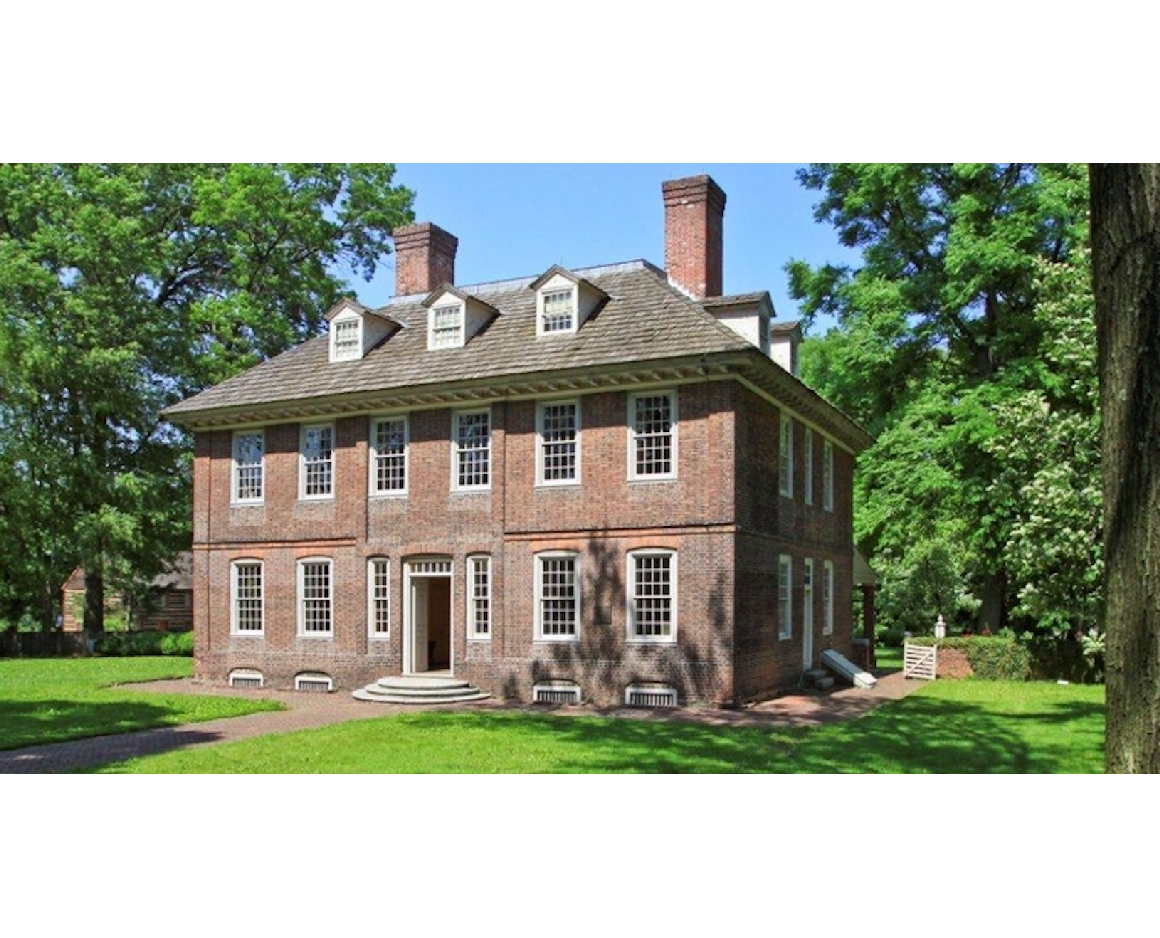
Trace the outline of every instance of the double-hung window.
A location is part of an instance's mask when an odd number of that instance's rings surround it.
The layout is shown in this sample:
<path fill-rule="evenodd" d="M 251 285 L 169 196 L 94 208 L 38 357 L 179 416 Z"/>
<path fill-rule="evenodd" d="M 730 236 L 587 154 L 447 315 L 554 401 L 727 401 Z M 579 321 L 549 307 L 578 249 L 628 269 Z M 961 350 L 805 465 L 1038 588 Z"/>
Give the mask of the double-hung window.
<path fill-rule="evenodd" d="M 468 639 L 477 641 L 491 639 L 491 557 L 484 555 L 469 557 L 467 565 L 468 577 Z"/>
<path fill-rule="evenodd" d="M 779 482 L 779 490 L 781 495 L 793 498 L 793 420 L 787 412 L 781 411 L 780 416 Z"/>
<path fill-rule="evenodd" d="M 435 307 L 431 310 L 430 327 L 428 342 L 429 349 L 457 348 L 464 346 L 464 304 L 450 304 Z"/>
<path fill-rule="evenodd" d="M 333 452 L 334 432 L 333 424 L 303 426 L 301 437 L 300 472 L 301 481 L 300 496 L 307 499 L 329 498 L 333 497 L 334 473 L 334 456 Z"/>
<path fill-rule="evenodd" d="M 579 449 L 580 411 L 579 403 L 575 401 L 542 403 L 537 407 L 537 483 L 541 485 L 554 485 L 575 483 L 580 481 L 580 453 Z"/>
<path fill-rule="evenodd" d="M 629 571 L 628 584 L 628 638 L 629 642 L 670 643 L 676 642 L 677 628 L 677 555 L 675 551 L 650 549 L 631 552 L 628 556 Z"/>
<path fill-rule="evenodd" d="M 264 434 L 261 430 L 238 432 L 233 435 L 232 476 L 231 501 L 235 503 L 252 504 L 262 503 L 264 496 Z"/>
<path fill-rule="evenodd" d="M 242 560 L 231 563 L 231 632 L 240 635 L 260 635 L 264 632 L 263 609 L 263 570 L 261 561 Z"/>
<path fill-rule="evenodd" d="M 368 632 L 370 637 L 380 639 L 389 637 L 390 631 L 390 568 L 388 558 L 370 558 L 367 569 L 368 603 Z"/>
<path fill-rule="evenodd" d="M 536 555 L 536 607 L 535 611 L 536 639 L 542 641 L 574 641 L 578 639 L 579 631 L 580 602 L 578 572 L 578 555 L 571 552 L 552 552 Z"/>
<path fill-rule="evenodd" d="M 834 508 L 834 453 L 832 441 L 826 440 L 823 445 L 823 509 L 832 512 Z"/>
<path fill-rule="evenodd" d="M 571 288 L 546 291 L 541 296 L 541 312 L 539 324 L 539 334 L 547 334 L 576 331 L 576 311 L 575 290 Z"/>
<path fill-rule="evenodd" d="M 409 433 L 408 419 L 404 417 L 374 419 L 371 424 L 371 494 L 388 495 L 404 495 L 407 491 L 407 464 Z"/>
<path fill-rule="evenodd" d="M 829 635 L 833 633 L 834 625 L 834 566 L 832 562 L 827 560 L 824 564 L 823 593 L 824 616 L 823 633 Z"/>
<path fill-rule="evenodd" d="M 361 319 L 354 317 L 343 319 L 336 319 L 331 325 L 331 352 L 330 361 L 335 362 L 357 360 L 361 358 L 362 352 L 362 326 Z"/>
<path fill-rule="evenodd" d="M 309 559 L 298 562 L 298 635 L 308 637 L 330 637 L 333 633 L 333 597 L 332 564 L 329 559 Z"/>
<path fill-rule="evenodd" d="M 808 637 L 813 635 L 814 629 L 814 568 L 815 564 L 813 558 L 806 558 L 803 563 L 802 619 L 802 625 L 803 635 Z"/>
<path fill-rule="evenodd" d="M 804 496 L 804 504 L 813 505 L 814 479 L 814 434 L 812 429 L 806 428 L 804 434 L 803 472 Z"/>
<path fill-rule="evenodd" d="M 488 490 L 491 483 L 491 434 L 490 411 L 457 412 L 454 417 L 453 434 L 453 488 L 461 491 Z"/>
<path fill-rule="evenodd" d="M 778 569 L 778 639 L 790 639 L 793 633 L 792 614 L 792 557 L 785 555 L 780 555 Z"/>
<path fill-rule="evenodd" d="M 629 423 L 630 427 L 629 478 L 633 480 L 675 478 L 677 474 L 677 407 L 676 392 L 669 391 L 634 394 L 629 396 Z"/>

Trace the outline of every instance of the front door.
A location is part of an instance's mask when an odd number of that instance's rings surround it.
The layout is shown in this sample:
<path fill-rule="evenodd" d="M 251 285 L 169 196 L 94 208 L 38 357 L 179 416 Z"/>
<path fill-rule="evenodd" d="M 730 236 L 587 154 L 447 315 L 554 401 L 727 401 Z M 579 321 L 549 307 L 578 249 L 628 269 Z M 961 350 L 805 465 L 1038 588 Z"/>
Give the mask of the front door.
<path fill-rule="evenodd" d="M 451 626 L 452 564 L 449 558 L 433 558 L 406 562 L 405 568 L 405 589 L 406 607 L 404 611 L 404 673 L 413 674 L 451 670 L 453 665 L 452 657 Z"/>

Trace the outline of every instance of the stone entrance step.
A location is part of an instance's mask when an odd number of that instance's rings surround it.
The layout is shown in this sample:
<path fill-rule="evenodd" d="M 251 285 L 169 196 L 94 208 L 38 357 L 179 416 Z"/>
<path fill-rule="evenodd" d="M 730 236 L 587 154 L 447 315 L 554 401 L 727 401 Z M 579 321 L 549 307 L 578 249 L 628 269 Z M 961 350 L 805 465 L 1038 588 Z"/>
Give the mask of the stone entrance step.
<path fill-rule="evenodd" d="M 490 696 L 465 681 L 449 677 L 422 675 L 386 676 L 352 693 L 356 700 L 381 703 L 422 705 L 469 702 L 486 699 Z"/>

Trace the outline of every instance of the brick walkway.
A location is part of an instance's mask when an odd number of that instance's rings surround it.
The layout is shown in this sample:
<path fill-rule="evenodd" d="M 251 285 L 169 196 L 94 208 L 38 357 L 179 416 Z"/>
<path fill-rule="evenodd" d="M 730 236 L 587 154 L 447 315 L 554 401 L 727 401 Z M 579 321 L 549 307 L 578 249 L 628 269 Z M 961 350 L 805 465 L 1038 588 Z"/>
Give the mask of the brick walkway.
<path fill-rule="evenodd" d="M 218 720 L 0 752 L 0 774 L 25 773 L 38 774 L 71 772 L 183 748 L 319 727 L 352 720 L 365 719 L 425 708 L 357 702 L 346 693 L 322 694 L 269 691 L 244 691 L 196 683 L 192 680 L 172 680 L 126 686 L 136 690 L 207 695 L 251 696 L 282 701 L 289 709 Z M 623 708 L 561 707 L 554 712 L 570 715 L 607 715 L 646 720 L 677 720 L 719 725 L 815 726 L 859 717 L 885 702 L 906 696 L 922 683 L 904 680 L 900 671 L 881 676 L 873 690 L 847 688 L 825 693 L 804 693 L 784 696 L 743 710 L 646 710 Z M 476 708 L 503 710 L 532 710 L 494 700 L 470 704 L 441 705 L 443 709 Z"/>

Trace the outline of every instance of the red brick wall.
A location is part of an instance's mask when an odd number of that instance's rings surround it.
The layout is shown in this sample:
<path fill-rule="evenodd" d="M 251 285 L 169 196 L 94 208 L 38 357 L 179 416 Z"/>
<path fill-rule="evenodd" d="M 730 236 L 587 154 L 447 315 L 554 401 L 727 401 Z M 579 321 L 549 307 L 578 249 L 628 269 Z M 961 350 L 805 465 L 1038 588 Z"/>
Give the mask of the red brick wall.
<path fill-rule="evenodd" d="M 813 662 L 826 649 L 833 648 L 849 656 L 853 629 L 852 488 L 853 457 L 834 445 L 834 512 L 824 511 L 822 485 L 822 434 L 815 430 L 813 505 L 805 504 L 805 425 L 794 420 L 793 497 L 781 496 L 779 485 L 780 429 L 781 411 L 755 394 L 743 389 L 738 391 L 737 451 L 748 455 L 739 462 L 737 476 L 737 517 L 738 521 L 735 616 L 737 626 L 735 672 L 738 699 L 766 697 L 774 690 L 785 691 L 796 685 L 804 666 L 803 617 L 805 559 L 814 559 L 814 621 Z M 778 638 L 779 555 L 792 557 L 793 635 L 788 639 Z M 823 586 L 826 560 L 834 563 L 834 634 L 824 635 Z"/>
<path fill-rule="evenodd" d="M 510 428 L 507 438 L 506 485 L 511 496 L 507 509 L 507 529 L 512 532 L 553 531 L 600 531 L 609 529 L 732 523 L 733 517 L 733 485 L 730 473 L 708 469 L 732 465 L 734 440 L 732 406 L 734 386 L 730 381 L 679 387 L 678 392 L 678 477 L 674 480 L 629 482 L 628 416 L 629 396 L 625 391 L 581 397 L 582 482 L 580 486 L 536 486 L 536 405 L 532 401 L 509 404 Z"/>
<path fill-rule="evenodd" d="M 470 661 L 468 672 L 480 685 L 494 687 L 505 696 L 528 699 L 537 680 L 566 679 L 578 681 L 586 699 L 601 705 L 623 705 L 625 686 L 640 681 L 662 681 L 676 687 L 681 703 L 721 703 L 733 700 L 731 681 L 732 636 L 731 617 L 733 543 L 731 534 L 684 530 L 624 531 L 608 536 L 525 537 L 511 540 L 505 547 L 507 586 L 496 612 L 503 624 L 492 643 L 490 662 Z M 677 550 L 677 643 L 642 645 L 628 641 L 628 602 L 629 552 L 647 547 Z M 546 551 L 577 551 L 582 586 L 579 641 L 572 643 L 535 641 L 534 585 L 537 553 Z"/>
<path fill-rule="evenodd" d="M 336 421 L 335 500 L 308 502 L 298 500 L 299 425 L 266 426 L 265 498 L 262 506 L 230 506 L 232 434 L 226 431 L 198 435 L 195 466 L 195 608 L 198 677 L 223 681 L 232 668 L 258 668 L 272 686 L 289 687 L 298 672 L 323 670 L 345 690 L 403 669 L 404 559 L 427 555 L 449 556 L 453 559 L 452 626 L 455 673 L 500 696 L 528 699 L 536 679 L 577 679 L 586 698 L 601 704 L 621 704 L 627 683 L 662 680 L 676 686 L 684 703 L 733 701 L 794 683 L 800 672 L 801 644 L 770 642 L 768 628 L 776 635 L 776 555 L 792 540 L 789 517 L 805 522 L 809 545 L 792 547 L 799 584 L 804 556 L 816 557 L 817 652 L 828 646 L 820 638 L 822 559 L 834 559 L 840 584 L 850 582 L 849 529 L 818 506 L 805 513 L 777 498 L 777 416 L 763 401 L 729 381 L 679 387 L 678 478 L 670 481 L 628 482 L 628 395 L 621 391 L 581 397 L 582 484 L 574 487 L 535 486 L 535 400 L 492 405 L 492 491 L 451 491 L 452 409 L 411 412 L 407 496 L 368 496 L 369 416 Z M 678 643 L 674 646 L 637 646 L 626 641 L 628 550 L 664 546 L 678 551 Z M 533 642 L 535 553 L 563 548 L 580 551 L 583 581 L 581 641 L 573 646 Z M 335 584 L 334 635 L 329 640 L 297 636 L 297 561 L 306 557 L 331 558 Z M 261 638 L 230 634 L 230 563 L 248 557 L 264 563 L 265 633 Z M 492 556 L 493 638 L 488 642 L 467 641 L 467 556 L 476 552 Z M 388 639 L 368 639 L 366 564 L 373 555 L 390 559 L 392 631 Z M 837 586 L 835 644 L 849 641 L 849 586 Z M 734 455 L 747 449 L 734 483 Z"/>

